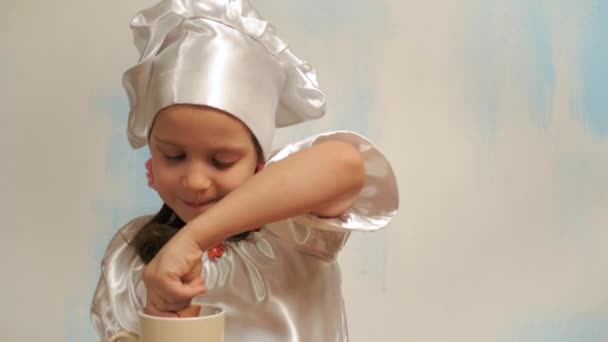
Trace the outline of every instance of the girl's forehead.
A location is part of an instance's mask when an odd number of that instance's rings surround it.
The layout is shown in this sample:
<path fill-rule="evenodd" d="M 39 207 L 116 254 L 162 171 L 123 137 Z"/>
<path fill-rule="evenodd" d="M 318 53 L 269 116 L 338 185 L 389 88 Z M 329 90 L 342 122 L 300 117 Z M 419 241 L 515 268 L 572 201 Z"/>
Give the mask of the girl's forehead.
<path fill-rule="evenodd" d="M 238 147 L 251 141 L 251 132 L 242 122 L 229 114 L 213 108 L 200 106 L 184 105 L 180 105 L 167 108 L 159 112 L 151 132 L 151 137 L 157 141 L 162 142 L 183 145 L 194 145 L 198 144 L 213 145 L 231 145 Z"/>

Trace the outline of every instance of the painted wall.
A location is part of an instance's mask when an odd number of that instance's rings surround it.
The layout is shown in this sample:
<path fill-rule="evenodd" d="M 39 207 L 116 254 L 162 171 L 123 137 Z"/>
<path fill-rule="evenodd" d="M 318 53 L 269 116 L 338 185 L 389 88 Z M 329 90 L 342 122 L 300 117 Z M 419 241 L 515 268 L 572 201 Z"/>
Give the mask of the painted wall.
<path fill-rule="evenodd" d="M 329 114 L 320 121 L 279 133 L 276 146 L 322 130 L 351 129 L 370 136 L 393 162 L 401 192 L 401 212 L 387 231 L 355 235 L 341 256 L 344 285 L 352 341 L 398 341 L 599 342 L 608 340 L 608 103 L 604 83 L 608 83 L 608 2 L 599 0 L 494 0 L 390 1 L 336 0 L 280 1 L 253 0 L 262 14 L 272 21 L 294 50 L 313 64 L 329 99 Z M 99 261 L 110 236 L 131 217 L 157 210 L 159 202 L 144 180 L 146 151 L 131 151 L 125 139 L 127 104 L 120 82 L 121 73 L 137 59 L 127 24 L 132 14 L 153 1 L 71 1 L 37 2 L 2 0 L 0 4 L 0 96 L 1 216 L 5 224 L 0 245 L 2 309 L 0 313 L 0 341 L 95 341 L 87 309 L 99 272 Z"/>

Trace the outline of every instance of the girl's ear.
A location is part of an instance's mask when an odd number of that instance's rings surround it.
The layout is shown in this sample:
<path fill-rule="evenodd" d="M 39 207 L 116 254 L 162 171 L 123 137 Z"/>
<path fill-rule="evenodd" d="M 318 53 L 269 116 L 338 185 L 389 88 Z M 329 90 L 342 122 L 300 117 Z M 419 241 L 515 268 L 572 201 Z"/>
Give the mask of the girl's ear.
<path fill-rule="evenodd" d="M 265 163 L 264 161 L 260 161 L 260 163 L 259 161 L 256 167 L 255 172 L 256 173 L 262 171 L 265 167 Z"/>
<path fill-rule="evenodd" d="M 152 168 L 152 159 L 150 158 L 145 164 L 146 171 L 146 176 L 149 188 L 155 189 L 155 185 L 154 176 Z"/>

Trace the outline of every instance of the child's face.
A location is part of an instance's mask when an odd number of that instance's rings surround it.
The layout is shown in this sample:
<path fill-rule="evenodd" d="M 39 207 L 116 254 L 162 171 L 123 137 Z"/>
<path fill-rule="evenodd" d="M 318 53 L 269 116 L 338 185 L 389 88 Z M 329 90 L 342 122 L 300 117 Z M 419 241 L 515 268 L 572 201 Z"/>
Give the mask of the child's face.
<path fill-rule="evenodd" d="M 154 187 L 162 199 L 186 223 L 200 214 L 242 184 L 255 173 L 258 157 L 250 131 L 241 121 L 221 111 L 208 107 L 189 105 L 176 105 L 164 109 L 157 115 L 150 136 L 149 146 L 151 151 L 154 180 Z"/>

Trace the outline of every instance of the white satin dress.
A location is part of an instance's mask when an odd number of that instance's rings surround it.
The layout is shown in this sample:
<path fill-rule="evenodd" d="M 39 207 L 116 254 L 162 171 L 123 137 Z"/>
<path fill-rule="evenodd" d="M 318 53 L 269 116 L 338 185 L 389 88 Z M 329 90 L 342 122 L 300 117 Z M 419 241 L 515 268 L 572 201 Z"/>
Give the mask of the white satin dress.
<path fill-rule="evenodd" d="M 366 139 L 352 132 L 339 131 L 321 134 L 283 148 L 270 159 L 269 163 L 275 162 L 295 152 L 322 141 L 335 140 L 349 142 L 358 148 L 365 160 L 366 180 L 358 199 L 343 216 L 335 218 L 321 218 L 310 215 L 303 215 L 265 226 L 243 241 L 223 243 L 224 254 L 217 258 L 210 258 L 206 252 L 203 258 L 203 271 L 206 282 L 207 293 L 195 298 L 192 303 L 207 303 L 222 306 L 226 312 L 225 342 L 348 342 L 348 330 L 341 290 L 341 274 L 336 258 L 352 231 L 372 231 L 385 227 L 396 213 L 398 205 L 398 194 L 395 176 L 386 158 Z M 129 242 L 137 232 L 152 216 L 145 216 L 134 219 L 118 231 L 108 246 L 102 261 L 102 270 L 91 307 L 92 322 L 101 340 L 105 341 L 120 330 L 138 333 L 137 312 L 143 308 L 147 292 L 140 277 L 144 265 Z"/>

